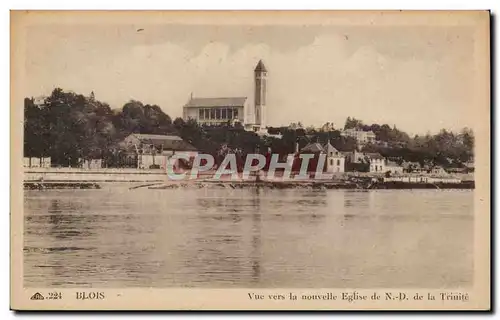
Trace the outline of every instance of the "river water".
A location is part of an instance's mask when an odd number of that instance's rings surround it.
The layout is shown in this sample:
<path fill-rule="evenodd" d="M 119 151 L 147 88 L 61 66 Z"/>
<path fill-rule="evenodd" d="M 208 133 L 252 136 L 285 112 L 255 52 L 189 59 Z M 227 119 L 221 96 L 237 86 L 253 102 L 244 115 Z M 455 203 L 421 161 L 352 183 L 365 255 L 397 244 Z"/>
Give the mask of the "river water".
<path fill-rule="evenodd" d="M 233 288 L 238 287 L 364 288 L 401 287 L 450 288 L 471 286 L 473 274 L 473 191 L 443 190 L 276 190 L 178 189 L 162 190 L 110 188 L 98 190 L 69 190 L 25 191 L 24 287 L 156 287 L 160 288 L 175 287 Z"/>

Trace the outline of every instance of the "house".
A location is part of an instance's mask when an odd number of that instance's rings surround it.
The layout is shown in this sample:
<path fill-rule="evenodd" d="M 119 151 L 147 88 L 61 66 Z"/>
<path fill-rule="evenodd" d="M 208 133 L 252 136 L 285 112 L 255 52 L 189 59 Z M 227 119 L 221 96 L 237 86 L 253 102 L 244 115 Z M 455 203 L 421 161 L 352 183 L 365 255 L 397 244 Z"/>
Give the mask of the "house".
<path fill-rule="evenodd" d="M 153 169 L 151 168 L 164 169 L 167 167 L 168 159 L 174 154 L 179 155 L 179 154 L 191 159 L 197 156 L 198 152 L 196 148 L 178 136 L 172 135 L 138 134 L 134 133 L 129 135 L 122 141 L 121 146 L 125 153 L 124 161 L 122 161 L 124 165 L 133 166 L 142 169 Z"/>
<path fill-rule="evenodd" d="M 350 137 L 356 139 L 358 143 L 362 144 L 373 143 L 374 143 L 376 139 L 376 134 L 372 131 L 366 131 L 360 130 L 356 128 L 350 128 L 341 131 L 341 136 Z"/>
<path fill-rule="evenodd" d="M 336 149 L 328 142 L 324 146 L 319 143 L 310 143 L 300 150 L 300 154 L 314 154 L 314 158 L 310 159 L 309 162 L 308 171 L 316 171 L 320 154 L 325 154 L 326 158 L 325 159 L 326 163 L 323 168 L 323 171 L 330 173 L 343 172 L 345 171 L 345 158 L 343 154 Z M 294 171 L 300 170 L 300 161 L 294 161 Z M 296 158 L 297 160 L 301 159 Z"/>
<path fill-rule="evenodd" d="M 385 158 L 379 153 L 365 153 L 365 157 L 368 159 L 369 163 L 369 172 L 381 173 L 385 173 L 386 172 L 385 165 Z"/>
<path fill-rule="evenodd" d="M 385 170 L 386 172 L 390 172 L 393 174 L 402 174 L 403 172 L 403 166 L 397 164 L 396 162 L 392 161 L 387 161 L 385 166 Z"/>
<path fill-rule="evenodd" d="M 327 169 L 326 171 L 330 173 L 337 172 L 344 172 L 345 170 L 345 158 L 342 153 L 341 153 L 336 149 L 328 142 L 327 144 L 323 146 L 324 150 L 326 153 L 327 157 L 326 162 L 327 160 Z"/>
<path fill-rule="evenodd" d="M 348 152 L 342 152 L 345 158 L 345 171 L 362 172 L 368 172 L 369 170 L 369 160 L 366 155 L 365 153 L 355 150 L 354 151 Z"/>

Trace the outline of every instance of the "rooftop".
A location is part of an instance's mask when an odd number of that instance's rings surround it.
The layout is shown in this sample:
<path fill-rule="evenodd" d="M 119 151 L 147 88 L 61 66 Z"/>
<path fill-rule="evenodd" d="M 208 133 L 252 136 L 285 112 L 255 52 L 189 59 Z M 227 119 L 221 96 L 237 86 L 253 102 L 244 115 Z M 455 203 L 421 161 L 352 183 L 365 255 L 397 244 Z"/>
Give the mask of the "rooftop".
<path fill-rule="evenodd" d="M 267 70 L 263 62 L 261 61 L 263 60 L 259 60 L 259 61 L 255 69 L 255 72 L 267 72 Z"/>
<path fill-rule="evenodd" d="M 384 159 L 384 157 L 379 153 L 365 153 L 365 156 L 370 159 Z"/>
<path fill-rule="evenodd" d="M 135 137 L 143 144 L 149 144 L 157 146 L 161 145 L 164 150 L 185 151 L 196 151 L 197 149 L 193 146 L 178 136 L 172 135 L 166 135 L 144 134 L 131 134 Z"/>
<path fill-rule="evenodd" d="M 332 146 L 329 142 L 324 145 L 319 144 L 321 143 L 315 142 L 317 143 L 310 143 L 300 150 L 302 152 L 317 153 L 334 152 L 338 152 L 338 150 Z"/>
<path fill-rule="evenodd" d="M 337 153 L 339 152 L 329 141 L 322 147 L 326 150 L 324 151 Z"/>
<path fill-rule="evenodd" d="M 301 152 L 309 152 L 313 153 L 324 152 L 324 150 L 323 146 L 319 143 L 309 143 L 309 144 L 305 146 L 305 147 L 301 149 Z"/>
<path fill-rule="evenodd" d="M 227 97 L 205 98 L 191 98 L 189 102 L 184 106 L 193 108 L 204 107 L 243 107 L 246 101 L 247 97 Z"/>

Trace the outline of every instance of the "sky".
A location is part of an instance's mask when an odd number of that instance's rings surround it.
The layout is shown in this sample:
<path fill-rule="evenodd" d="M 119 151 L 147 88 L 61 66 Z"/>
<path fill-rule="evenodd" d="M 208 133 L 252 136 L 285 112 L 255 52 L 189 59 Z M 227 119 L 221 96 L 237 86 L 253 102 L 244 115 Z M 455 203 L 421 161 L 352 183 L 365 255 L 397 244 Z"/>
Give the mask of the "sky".
<path fill-rule="evenodd" d="M 367 123 L 390 124 L 413 134 L 436 132 L 442 128 L 457 130 L 470 125 L 467 115 L 473 102 L 474 46 L 473 29 L 463 26 L 443 26 L 293 25 L 259 26 L 246 25 L 102 24 L 43 25 L 28 28 L 26 40 L 26 96 L 48 95 L 56 87 L 85 94 L 95 93 L 96 99 L 106 102 L 113 108 L 120 108 L 131 99 L 158 105 L 173 118 L 182 116 L 182 107 L 193 93 L 193 97 L 246 96 L 253 102 L 253 69 L 261 58 L 268 70 L 267 120 L 269 125 L 285 125 L 299 121 L 305 125 L 319 126 L 332 121 L 336 127 L 342 127 L 347 116 L 355 117 Z"/>

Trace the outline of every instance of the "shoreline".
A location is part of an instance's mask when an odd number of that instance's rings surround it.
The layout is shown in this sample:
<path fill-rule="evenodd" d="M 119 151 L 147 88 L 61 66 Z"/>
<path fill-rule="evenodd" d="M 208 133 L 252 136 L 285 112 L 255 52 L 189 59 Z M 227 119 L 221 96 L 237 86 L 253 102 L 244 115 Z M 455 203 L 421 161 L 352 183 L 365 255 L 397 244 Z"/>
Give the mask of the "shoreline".
<path fill-rule="evenodd" d="M 155 170 L 122 169 L 114 168 L 89 170 L 74 168 L 25 168 L 24 175 L 24 189 L 100 189 L 105 186 L 129 185 L 129 189 L 145 188 L 156 189 L 193 188 L 215 187 L 236 189 L 247 188 L 288 189 L 412 189 L 475 189 L 475 184 L 472 176 L 465 176 L 449 175 L 443 176 L 416 174 L 407 174 L 395 176 L 388 178 L 381 174 L 371 173 L 347 172 L 334 174 L 333 179 L 319 179 L 311 178 L 296 180 L 288 178 L 276 177 L 268 178 L 262 175 L 258 182 L 255 176 L 243 179 L 240 172 L 238 179 L 231 179 L 231 175 L 226 175 L 219 179 L 213 179 L 214 172 L 204 172 L 194 179 L 170 180 L 164 170 Z"/>
<path fill-rule="evenodd" d="M 141 182 L 104 182 L 107 184 L 116 185 L 122 183 L 131 185 L 127 189 L 132 190 L 142 188 L 154 190 L 189 188 L 193 189 L 210 188 L 241 189 L 251 188 L 268 189 L 301 189 L 324 190 L 332 189 L 357 190 L 374 190 L 389 189 L 393 190 L 424 189 L 466 189 L 471 190 L 475 189 L 475 185 L 474 181 L 465 181 L 458 183 L 423 183 L 401 182 L 376 182 L 367 184 L 347 182 L 317 181 L 262 181 L 258 182 L 252 181 L 194 181 L 162 182 L 163 181 L 145 183 Z M 66 181 L 24 181 L 24 190 L 76 189 L 102 189 L 103 182 L 87 181 L 72 182 Z M 142 183 L 138 185 L 133 185 L 134 183 Z"/>

